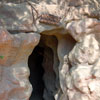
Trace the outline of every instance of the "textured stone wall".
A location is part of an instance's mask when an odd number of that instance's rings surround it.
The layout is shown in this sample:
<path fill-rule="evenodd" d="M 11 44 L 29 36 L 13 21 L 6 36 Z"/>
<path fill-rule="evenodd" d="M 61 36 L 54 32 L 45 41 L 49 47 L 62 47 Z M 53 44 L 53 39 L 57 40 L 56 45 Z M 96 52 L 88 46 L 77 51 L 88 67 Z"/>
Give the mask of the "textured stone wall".
<path fill-rule="evenodd" d="M 32 52 L 33 48 L 38 44 L 40 37 L 40 35 L 35 33 L 28 33 L 30 34 L 23 33 L 12 35 L 5 29 L 0 29 L 0 100 L 28 100 L 30 96 L 32 91 L 32 87 L 28 80 L 29 74 L 28 62 L 28 57 Z"/>
<path fill-rule="evenodd" d="M 46 71 L 44 75 L 44 81 L 45 85 L 44 94 L 44 100 L 83 100 L 100 100 L 100 68 L 99 64 L 100 58 L 99 60 L 100 54 L 100 34 L 99 36 L 100 30 L 100 0 L 41 0 L 37 0 L 39 1 L 33 0 L 29 1 L 21 0 L 15 1 L 10 0 L 6 1 L 1 0 L 0 5 L 0 100 L 29 100 L 32 91 L 32 87 L 29 81 L 29 76 L 30 72 L 28 66 L 28 57 L 32 52 L 35 47 L 39 42 L 51 49 L 49 50 L 45 50 L 44 59 L 43 66 Z M 49 16 L 50 18 L 46 16 L 52 14 L 53 18 Z M 55 21 L 56 17 L 60 19 Z M 50 50 L 51 50 L 53 55 L 51 55 Z M 40 17 L 44 15 L 47 17 Z M 52 38 L 56 36 L 56 39 Z M 45 83 L 49 81 L 51 83 Z M 42 36 L 44 38 L 39 38 Z M 48 94 L 50 97 L 48 99 Z M 39 21 L 42 20 L 43 22 Z M 52 59 L 52 61 L 49 60 Z"/>

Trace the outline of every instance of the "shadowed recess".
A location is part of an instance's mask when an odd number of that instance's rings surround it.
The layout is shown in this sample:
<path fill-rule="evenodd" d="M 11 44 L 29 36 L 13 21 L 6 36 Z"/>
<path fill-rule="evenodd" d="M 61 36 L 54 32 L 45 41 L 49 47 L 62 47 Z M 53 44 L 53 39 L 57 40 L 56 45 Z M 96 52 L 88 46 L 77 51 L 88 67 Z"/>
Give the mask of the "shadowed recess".
<path fill-rule="evenodd" d="M 44 83 L 42 78 L 44 73 L 44 70 L 42 66 L 43 59 L 43 55 L 42 55 L 44 52 L 44 48 L 37 46 L 33 51 L 29 58 L 28 65 L 29 65 L 30 73 L 30 78 L 29 78 L 33 88 L 33 90 L 30 100 L 43 100 L 43 95 L 44 87 Z"/>

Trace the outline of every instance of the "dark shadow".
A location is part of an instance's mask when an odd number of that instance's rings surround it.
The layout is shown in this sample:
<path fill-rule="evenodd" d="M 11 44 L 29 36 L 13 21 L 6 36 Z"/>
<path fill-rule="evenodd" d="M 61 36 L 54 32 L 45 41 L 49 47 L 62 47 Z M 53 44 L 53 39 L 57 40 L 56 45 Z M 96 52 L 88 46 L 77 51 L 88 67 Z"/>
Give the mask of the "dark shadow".
<path fill-rule="evenodd" d="M 43 59 L 44 49 L 44 48 L 38 46 L 36 47 L 35 48 L 32 53 L 29 57 L 28 64 L 30 71 L 30 75 L 29 79 L 32 85 L 33 89 L 32 96 L 31 94 L 30 100 L 43 100 L 43 96 L 44 86 L 43 78 L 44 70 L 42 66 Z"/>

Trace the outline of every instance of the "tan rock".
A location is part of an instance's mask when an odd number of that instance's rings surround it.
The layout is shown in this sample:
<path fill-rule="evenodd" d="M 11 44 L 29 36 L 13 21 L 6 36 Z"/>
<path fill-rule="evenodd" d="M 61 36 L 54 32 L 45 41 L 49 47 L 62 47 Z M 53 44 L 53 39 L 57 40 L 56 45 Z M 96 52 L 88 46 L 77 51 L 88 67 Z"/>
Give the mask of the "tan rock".
<path fill-rule="evenodd" d="M 0 4 L 0 16 L 1 14 L 0 19 L 0 28 L 3 28 L 1 27 L 8 29 L 6 30 L 17 31 L 25 31 L 23 32 L 27 31 L 25 32 L 29 31 L 33 31 L 33 18 L 31 10 L 31 7 L 27 4 L 26 3 L 22 4 L 17 4 L 10 3 L 6 4 Z"/>
<path fill-rule="evenodd" d="M 16 34 L 17 35 L 12 35 L 5 29 L 0 29 L 0 56 L 2 56 L 2 58 L 0 60 L 0 100 L 29 100 L 30 94 L 31 96 L 32 86 L 30 84 L 29 79 L 28 81 L 29 73 L 30 73 L 28 67 L 27 60 L 28 62 L 28 57 L 31 53 L 33 49 L 37 44 L 39 41 L 40 35 L 39 35 L 35 33 L 31 33 L 27 34 L 23 33 L 20 33 L 20 35 Z"/>

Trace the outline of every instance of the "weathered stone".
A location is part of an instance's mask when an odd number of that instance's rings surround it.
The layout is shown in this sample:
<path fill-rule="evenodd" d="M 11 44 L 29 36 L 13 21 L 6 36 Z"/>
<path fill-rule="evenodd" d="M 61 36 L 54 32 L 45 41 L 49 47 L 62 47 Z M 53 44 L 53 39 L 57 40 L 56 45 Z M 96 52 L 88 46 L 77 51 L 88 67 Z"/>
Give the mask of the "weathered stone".
<path fill-rule="evenodd" d="M 86 64 L 94 64 L 96 62 L 100 55 L 99 54 L 99 44 L 96 39 L 95 39 L 93 34 L 91 35 L 89 35 L 85 37 L 85 38 L 81 43 L 77 44 L 76 45 L 70 54 L 69 57 L 71 64 L 83 64 L 81 63 Z"/>
<path fill-rule="evenodd" d="M 32 87 L 28 79 L 29 75 L 29 71 L 27 61 L 28 61 L 28 57 L 31 53 L 33 49 L 37 44 L 39 41 L 40 35 L 39 35 L 35 33 L 30 33 L 28 34 L 22 33 L 14 35 L 12 35 L 5 29 L 0 29 L 0 56 L 2 56 L 2 58 L 0 58 L 0 100 L 29 100 L 30 94 L 31 96 Z"/>
<path fill-rule="evenodd" d="M 67 24 L 66 28 L 68 31 L 76 41 L 81 41 L 82 39 L 82 37 L 83 39 L 85 35 L 86 36 L 88 34 L 92 34 L 96 35 L 96 37 L 99 41 L 100 36 L 99 35 L 100 31 L 99 30 L 100 25 L 100 21 L 96 19 L 90 18 L 85 18 L 87 19 L 83 19 L 78 21 L 73 21 Z"/>
<path fill-rule="evenodd" d="M 33 28 L 33 18 L 31 10 L 31 7 L 27 4 L 26 3 L 22 4 L 17 4 L 10 3 L 6 4 L 0 4 L 0 28 L 3 28 L 1 27 L 8 29 L 6 30 L 17 31 L 22 31 L 26 32 L 35 30 Z"/>
<path fill-rule="evenodd" d="M 83 100 L 100 100 L 100 62 L 99 57 L 100 59 L 100 34 L 99 36 L 100 30 L 100 0 L 41 0 L 31 0 L 29 4 L 26 0 L 19 0 L 17 1 L 7 0 L 4 2 L 3 0 L 0 4 L 0 78 L 1 82 L 0 87 L 0 100 L 29 100 L 30 95 L 32 90 L 32 88 L 28 80 L 29 74 L 29 70 L 27 66 L 29 56 L 34 48 L 38 43 L 41 35 L 35 33 L 31 33 L 27 34 L 27 32 L 32 32 L 34 31 L 38 33 L 48 35 L 44 39 L 44 43 L 39 43 L 46 46 L 42 47 L 45 49 L 43 56 L 45 56 L 43 59 L 43 67 L 45 71 L 43 76 L 45 87 L 44 85 L 44 90 L 43 94 L 44 100 Z M 40 23 L 39 19 L 43 14 L 56 16 L 61 19 L 59 21 L 59 25 L 57 22 L 57 26 L 47 23 Z M 53 40 L 48 37 L 54 36 L 58 39 L 58 44 Z M 53 54 L 48 50 L 44 47 L 47 46 L 51 50 Z M 45 19 L 46 21 L 50 20 L 53 24 L 53 19 Z M 9 32 L 17 34 L 10 34 Z M 11 3 L 4 3 L 9 2 Z"/>
<path fill-rule="evenodd" d="M 99 61 L 100 54 L 99 56 L 100 49 L 99 51 L 99 45 L 95 38 L 94 39 L 94 35 L 87 35 L 83 40 L 82 42 L 77 44 L 71 52 L 69 56 L 69 57 L 72 67 L 70 70 L 71 70 L 69 75 L 66 75 L 66 84 L 68 88 L 67 92 L 69 100 L 99 100 L 100 98 L 99 94 L 99 90 L 100 86 L 99 87 L 100 82 L 99 77 L 98 79 L 99 75 L 100 74 L 96 74 L 98 73 L 97 70 L 97 68 L 99 72 L 99 65 L 98 67 Z M 84 48 L 86 49 L 81 49 Z M 75 49 L 76 48 L 78 49 Z M 74 56 L 75 55 L 77 56 Z"/>

